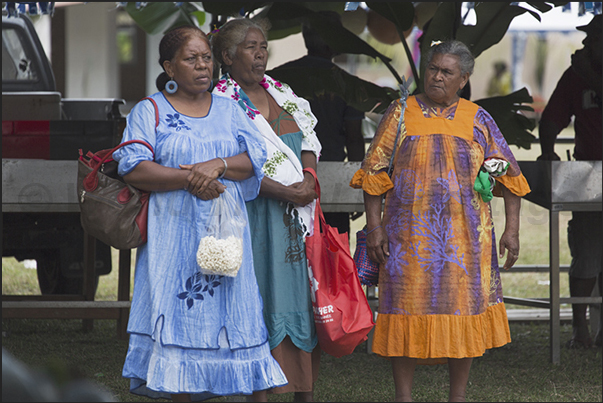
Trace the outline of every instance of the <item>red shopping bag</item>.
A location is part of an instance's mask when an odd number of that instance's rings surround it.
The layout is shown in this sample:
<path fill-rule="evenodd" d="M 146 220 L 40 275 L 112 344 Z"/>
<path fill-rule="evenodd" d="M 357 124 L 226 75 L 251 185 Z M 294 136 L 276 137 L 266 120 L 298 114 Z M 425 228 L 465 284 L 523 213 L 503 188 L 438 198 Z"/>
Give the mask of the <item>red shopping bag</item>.
<path fill-rule="evenodd" d="M 367 335 L 374 325 L 373 314 L 367 300 L 366 295 L 360 283 L 354 261 L 350 253 L 347 233 L 340 234 L 337 229 L 330 226 L 326 223 L 320 204 L 320 188 L 314 170 L 304 169 L 315 177 L 316 183 L 316 190 L 319 196 L 316 203 L 315 224 L 314 235 L 306 237 L 306 251 L 308 263 L 308 269 L 315 323 L 320 348 L 327 353 L 335 357 L 341 357 L 352 353 L 357 346 L 367 339 Z"/>

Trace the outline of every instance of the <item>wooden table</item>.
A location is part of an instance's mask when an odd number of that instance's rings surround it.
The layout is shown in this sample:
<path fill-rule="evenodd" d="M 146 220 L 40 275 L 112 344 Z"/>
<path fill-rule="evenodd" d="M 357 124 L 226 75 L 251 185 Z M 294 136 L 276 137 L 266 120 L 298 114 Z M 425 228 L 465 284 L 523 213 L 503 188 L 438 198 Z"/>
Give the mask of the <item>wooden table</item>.
<path fill-rule="evenodd" d="M 549 213 L 549 275 L 550 279 L 549 298 L 540 300 L 534 299 L 527 299 L 514 302 L 530 306 L 548 308 L 550 312 L 550 351 L 551 363 L 560 364 L 560 304 L 602 304 L 602 297 L 577 297 L 561 298 L 559 275 L 560 271 L 559 256 L 560 243 L 559 228 L 559 212 L 564 211 L 602 211 L 602 161 L 519 161 L 520 167 L 530 186 L 532 191 L 523 198 L 547 209 Z"/>

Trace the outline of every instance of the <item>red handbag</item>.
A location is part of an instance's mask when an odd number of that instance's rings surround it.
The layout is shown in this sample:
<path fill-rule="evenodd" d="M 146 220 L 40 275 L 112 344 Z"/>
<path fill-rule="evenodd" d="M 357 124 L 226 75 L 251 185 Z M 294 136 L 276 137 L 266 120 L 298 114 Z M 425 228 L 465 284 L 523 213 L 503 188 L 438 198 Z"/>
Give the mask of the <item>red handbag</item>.
<path fill-rule="evenodd" d="M 138 140 L 132 140 L 123 143 L 112 149 L 101 150 L 95 153 L 88 152 L 85 159 L 81 149 L 78 165 L 78 180 L 77 187 L 79 199 L 81 225 L 86 232 L 104 243 L 117 249 L 134 249 L 147 241 L 147 225 L 149 192 L 142 191 L 126 183 L 117 173 L 117 162 L 112 159 L 113 152 L 128 144 L 137 143 L 146 145 L 153 153 L 153 149 L 148 143 Z"/>
<path fill-rule="evenodd" d="M 81 224 L 86 233 L 93 236 L 104 243 L 117 249 L 133 249 L 147 242 L 147 227 L 149 192 L 143 191 L 128 184 L 117 173 L 118 163 L 114 161 L 112 156 L 115 151 L 128 144 L 137 143 L 147 146 L 154 155 L 153 147 L 145 141 L 139 140 L 131 140 L 120 144 L 111 149 L 100 150 L 94 153 L 90 151 L 84 157 L 83 150 L 79 150 L 77 185 Z M 155 110 L 155 128 L 159 123 L 159 117 L 157 105 L 153 99 L 145 97 L 153 103 Z"/>
<path fill-rule="evenodd" d="M 341 357 L 352 353 L 357 346 L 367 339 L 367 335 L 374 326 L 373 314 L 367 300 L 366 295 L 360 283 L 354 261 L 350 253 L 349 246 L 348 233 L 340 234 L 337 229 L 330 226 L 326 223 L 320 204 L 320 187 L 314 170 L 306 168 L 303 172 L 309 172 L 314 176 L 318 195 L 315 212 L 315 230 L 313 235 L 306 237 L 306 252 L 308 263 L 308 272 L 311 290 L 315 324 L 321 350 L 335 357 Z"/>

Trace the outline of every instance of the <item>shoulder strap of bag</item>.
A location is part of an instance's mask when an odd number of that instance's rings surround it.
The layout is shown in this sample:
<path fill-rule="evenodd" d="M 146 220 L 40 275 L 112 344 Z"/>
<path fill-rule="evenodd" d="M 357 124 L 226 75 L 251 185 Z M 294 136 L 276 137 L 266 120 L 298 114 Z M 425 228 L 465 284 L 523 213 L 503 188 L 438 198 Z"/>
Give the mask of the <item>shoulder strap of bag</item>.
<path fill-rule="evenodd" d="M 159 123 L 159 114 L 158 107 L 156 102 L 153 98 L 149 97 L 145 97 L 140 100 L 146 100 L 144 99 L 150 100 L 153 104 L 155 111 L 156 128 L 158 127 Z"/>
<path fill-rule="evenodd" d="M 112 157 L 113 152 L 122 147 L 129 144 L 136 143 L 142 144 L 148 147 L 152 153 L 154 161 L 154 150 L 152 146 L 148 142 L 141 140 L 134 139 L 122 143 L 117 146 L 110 151 L 107 155 L 107 157 L 100 162 L 104 162 Z M 158 107 L 154 99 L 149 97 L 145 97 L 141 100 L 147 99 L 151 101 L 154 107 L 155 111 L 155 121 L 156 125 L 155 128 L 157 129 L 159 122 L 159 116 Z"/>
<path fill-rule="evenodd" d="M 310 173 L 314 177 L 315 183 L 315 190 L 319 197 L 316 199 L 315 214 L 315 223 L 319 220 L 321 224 L 320 227 L 322 231 L 326 224 L 326 221 L 324 217 L 320 203 L 320 199 L 321 195 L 320 185 L 315 170 L 311 168 L 304 168 L 303 171 L 305 173 Z M 316 223 L 315 225 L 315 232 L 316 230 Z"/>
<path fill-rule="evenodd" d="M 98 182 L 98 172 L 105 163 L 113 160 L 112 155 L 115 151 L 124 146 L 129 144 L 136 143 L 142 144 L 148 147 L 151 151 L 154 159 L 154 151 L 151 145 L 144 141 L 140 140 L 131 140 L 120 144 L 109 151 L 102 159 L 93 169 L 89 174 L 87 174 L 83 181 L 84 188 L 88 191 L 91 191 L 97 188 Z"/>
<path fill-rule="evenodd" d="M 395 156 L 396 151 L 399 140 L 401 128 L 401 124 L 403 120 L 404 114 L 406 107 L 406 101 L 408 97 L 409 93 L 408 86 L 409 88 L 409 84 L 406 80 L 404 75 L 402 78 L 402 82 L 399 87 L 400 87 L 401 96 L 400 100 L 401 108 L 400 117 L 398 122 L 396 138 L 394 144 L 394 145 L 387 172 L 390 178 L 393 172 L 393 163 Z"/>
<path fill-rule="evenodd" d="M 136 143 L 142 144 L 148 147 L 152 153 L 153 157 L 153 161 L 155 156 L 153 147 L 146 141 L 134 139 L 135 140 L 130 140 L 122 143 L 117 146 L 110 151 L 101 163 L 107 160 L 112 159 L 112 155 L 115 151 L 124 146 L 129 144 Z M 157 129 L 159 122 L 159 116 L 158 107 L 154 99 L 149 97 L 145 97 L 141 100 L 147 99 L 151 101 L 154 107 L 155 111 L 155 121 L 156 125 L 155 128 Z"/>
<path fill-rule="evenodd" d="M 317 177 L 317 175 L 314 169 L 307 167 L 309 168 L 304 168 L 302 172 L 306 173 L 306 172 L 311 174 L 314 177 L 315 181 L 315 190 L 318 195 L 318 200 L 320 200 L 321 193 L 320 192 L 320 186 Z"/>
<path fill-rule="evenodd" d="M 112 149 L 105 153 L 103 158 L 98 162 L 94 168 L 85 178 L 83 182 L 84 186 L 87 190 L 95 189 L 98 184 L 98 172 L 105 163 L 113 160 L 112 156 L 115 151 L 126 145 L 135 143 L 142 144 L 149 148 L 152 153 L 153 159 L 154 161 L 155 156 L 153 147 L 146 141 L 134 139 L 121 143 Z M 155 128 L 157 129 L 159 122 L 159 116 L 158 107 L 156 103 L 151 97 L 146 97 L 142 99 L 149 99 L 153 104 L 155 111 L 155 121 L 156 125 Z M 80 159 L 83 158 L 81 150 L 80 151 Z"/>

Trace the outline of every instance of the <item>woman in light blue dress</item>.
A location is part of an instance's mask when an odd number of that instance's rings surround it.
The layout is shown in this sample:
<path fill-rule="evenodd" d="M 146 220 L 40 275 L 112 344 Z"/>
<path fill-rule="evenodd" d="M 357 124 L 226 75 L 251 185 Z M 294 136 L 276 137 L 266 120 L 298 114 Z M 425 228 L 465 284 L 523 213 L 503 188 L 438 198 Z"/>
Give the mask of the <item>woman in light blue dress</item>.
<path fill-rule="evenodd" d="M 134 394 L 177 401 L 202 400 L 216 396 L 245 395 L 263 396 L 260 391 L 287 384 L 287 379 L 270 352 L 267 329 L 263 320 L 262 301 L 254 272 L 249 226 L 245 227 L 243 239 L 243 263 L 236 277 L 200 275 L 196 257 L 198 245 L 206 230 L 213 200 L 227 191 L 245 213 L 245 202 L 257 197 L 263 176 L 262 167 L 266 160 L 266 152 L 261 135 L 235 102 L 211 95 L 212 60 L 209 42 L 201 30 L 191 26 L 178 28 L 167 33 L 160 44 L 160 63 L 166 72 L 157 79 L 158 92 L 137 104 L 129 114 L 123 140 L 142 139 L 153 147 L 154 155 L 142 144 L 130 144 L 115 152 L 114 157 L 119 163 L 119 172 L 129 184 L 150 192 L 147 243 L 137 249 L 134 291 L 128 326 L 129 346 L 122 375 L 131 380 L 130 389 Z"/>

